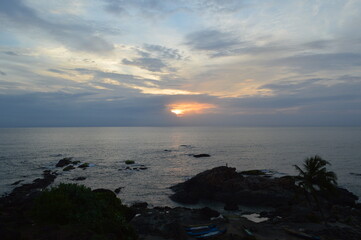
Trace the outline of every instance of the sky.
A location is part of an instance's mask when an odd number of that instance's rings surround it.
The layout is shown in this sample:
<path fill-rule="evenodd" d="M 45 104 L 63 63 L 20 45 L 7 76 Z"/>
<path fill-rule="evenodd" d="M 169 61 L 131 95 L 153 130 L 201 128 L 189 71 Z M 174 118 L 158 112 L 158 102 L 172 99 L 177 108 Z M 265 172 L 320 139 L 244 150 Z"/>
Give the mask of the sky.
<path fill-rule="evenodd" d="M 0 0 L 0 127 L 122 126 L 361 126 L 361 0 L 173 0 Z"/>

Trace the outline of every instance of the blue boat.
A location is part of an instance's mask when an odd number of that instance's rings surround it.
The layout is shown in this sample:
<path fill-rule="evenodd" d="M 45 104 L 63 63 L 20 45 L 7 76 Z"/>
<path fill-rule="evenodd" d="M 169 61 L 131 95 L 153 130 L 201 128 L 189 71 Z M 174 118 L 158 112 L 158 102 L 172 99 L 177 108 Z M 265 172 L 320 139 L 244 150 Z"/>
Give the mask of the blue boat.
<path fill-rule="evenodd" d="M 213 231 L 217 231 L 218 230 L 216 226 L 212 226 L 214 227 L 204 228 L 206 229 L 200 229 L 189 231 L 187 231 L 187 234 L 190 236 L 196 236 L 203 235 L 209 233 Z"/>
<path fill-rule="evenodd" d="M 193 225 L 185 226 L 185 230 L 188 231 L 194 231 L 201 230 L 210 229 L 216 227 L 216 225 L 214 224 L 204 224 L 202 225 Z"/>
<path fill-rule="evenodd" d="M 220 230 L 216 228 L 212 230 L 207 233 L 201 235 L 193 236 L 194 237 L 198 239 L 205 239 L 218 236 L 225 233 L 227 229 L 221 230 Z"/>

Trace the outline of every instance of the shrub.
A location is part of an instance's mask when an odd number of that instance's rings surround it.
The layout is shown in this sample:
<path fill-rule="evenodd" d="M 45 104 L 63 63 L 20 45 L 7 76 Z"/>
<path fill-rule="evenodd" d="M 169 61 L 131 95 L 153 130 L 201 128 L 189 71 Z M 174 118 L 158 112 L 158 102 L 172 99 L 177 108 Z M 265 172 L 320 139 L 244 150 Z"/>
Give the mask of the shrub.
<path fill-rule="evenodd" d="M 69 225 L 73 224 L 83 226 L 81 227 L 95 232 L 98 234 L 107 234 L 112 233 L 123 239 L 136 239 L 136 235 L 133 229 L 128 223 L 125 217 L 129 210 L 115 195 L 108 192 L 95 192 L 88 188 L 82 185 L 72 184 L 60 184 L 59 186 L 43 192 L 35 201 L 32 213 L 36 221 L 40 223 L 48 223 L 65 225 Z"/>
<path fill-rule="evenodd" d="M 136 162 L 133 160 L 127 160 L 126 159 L 125 164 L 134 164 Z"/>

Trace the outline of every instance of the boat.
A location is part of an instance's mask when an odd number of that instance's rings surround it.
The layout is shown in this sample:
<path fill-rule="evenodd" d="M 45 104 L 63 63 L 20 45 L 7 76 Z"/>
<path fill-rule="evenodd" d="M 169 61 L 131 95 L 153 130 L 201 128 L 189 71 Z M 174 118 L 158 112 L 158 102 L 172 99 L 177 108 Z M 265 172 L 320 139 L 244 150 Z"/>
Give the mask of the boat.
<path fill-rule="evenodd" d="M 194 231 L 208 229 L 213 228 L 217 225 L 213 224 L 209 223 L 210 224 L 205 224 L 193 225 L 189 225 L 185 226 L 185 230 L 188 231 Z"/>
<path fill-rule="evenodd" d="M 321 238 L 317 236 L 312 235 L 304 233 L 304 232 L 297 231 L 292 229 L 286 228 L 284 228 L 285 231 L 290 234 L 294 236 L 296 236 L 304 239 L 315 240 L 321 240 Z"/>
<path fill-rule="evenodd" d="M 194 237 L 198 239 L 205 239 L 218 236 L 223 234 L 225 233 L 227 229 L 220 230 L 217 228 L 214 229 L 207 233 L 201 235 L 193 236 Z"/>
<path fill-rule="evenodd" d="M 243 231 L 246 236 L 246 239 L 256 239 L 254 235 L 251 230 L 247 228 L 243 225 L 242 228 Z"/>
<path fill-rule="evenodd" d="M 215 225 L 214 227 L 207 228 L 199 230 L 187 231 L 187 234 L 190 236 L 198 236 L 202 235 L 215 231 L 219 230 L 218 229 Z"/>

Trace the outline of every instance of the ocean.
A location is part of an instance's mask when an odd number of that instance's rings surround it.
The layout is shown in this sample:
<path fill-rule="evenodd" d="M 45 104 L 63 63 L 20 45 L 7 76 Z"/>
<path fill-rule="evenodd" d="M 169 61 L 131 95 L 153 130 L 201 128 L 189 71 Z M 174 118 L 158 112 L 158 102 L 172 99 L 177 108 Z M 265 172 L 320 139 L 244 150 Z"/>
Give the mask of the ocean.
<path fill-rule="evenodd" d="M 47 169 L 54 170 L 58 169 L 60 174 L 53 185 L 57 185 L 62 182 L 83 184 L 92 188 L 105 188 L 113 190 L 120 187 L 122 188 L 118 196 L 124 202 L 129 204 L 136 201 L 146 201 L 152 206 L 179 206 L 168 198 L 172 191 L 168 188 L 177 183 L 182 182 L 202 171 L 223 165 L 237 168 L 238 171 L 254 169 L 266 169 L 274 172 L 279 176 L 291 174 L 296 174 L 293 164 L 301 165 L 304 159 L 317 154 L 333 164 L 329 168 L 337 173 L 339 185 L 348 189 L 361 197 L 361 128 L 344 128 L 308 127 L 291 128 L 281 127 L 277 128 L 191 127 L 96 127 L 92 128 L 0 128 L 0 194 L 9 193 L 15 186 L 10 184 L 20 180 L 27 183 L 41 176 L 42 172 Z M 60 168 L 55 168 L 55 164 L 64 157 L 73 157 L 73 160 L 89 163 L 90 167 L 85 170 L 78 168 L 68 172 L 63 172 Z M 143 164 L 147 170 L 126 170 L 125 160 L 134 160 L 136 164 Z M 191 155 L 202 153 L 211 154 L 206 158 L 195 158 Z M 81 176 L 87 178 L 83 181 L 74 181 L 73 179 Z"/>

